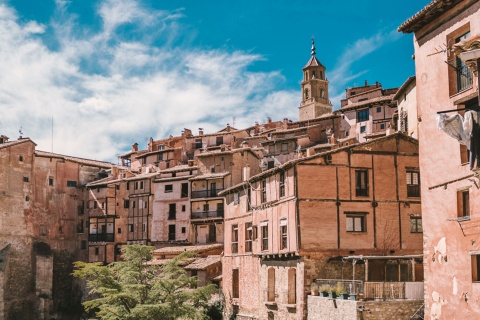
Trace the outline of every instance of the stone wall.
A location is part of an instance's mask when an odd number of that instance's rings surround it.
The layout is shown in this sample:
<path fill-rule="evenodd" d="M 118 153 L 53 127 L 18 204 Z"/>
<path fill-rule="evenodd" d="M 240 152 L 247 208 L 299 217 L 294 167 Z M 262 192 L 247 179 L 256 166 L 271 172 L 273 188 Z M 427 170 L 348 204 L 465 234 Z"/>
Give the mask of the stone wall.
<path fill-rule="evenodd" d="M 326 298 L 315 296 L 308 296 L 308 320 L 329 320 L 333 319 L 340 320 L 380 320 L 389 319 L 404 320 L 417 319 L 412 317 L 415 313 L 423 304 L 423 300 L 408 300 L 376 301 L 356 301 Z"/>

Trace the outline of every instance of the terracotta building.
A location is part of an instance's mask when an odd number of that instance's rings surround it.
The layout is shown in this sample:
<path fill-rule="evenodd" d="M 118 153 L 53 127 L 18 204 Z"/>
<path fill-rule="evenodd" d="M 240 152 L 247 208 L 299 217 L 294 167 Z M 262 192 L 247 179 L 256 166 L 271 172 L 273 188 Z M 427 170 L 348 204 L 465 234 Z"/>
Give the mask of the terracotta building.
<path fill-rule="evenodd" d="M 405 33 L 414 33 L 416 80 L 416 99 L 419 122 L 418 126 L 422 191 L 422 213 L 424 218 L 425 314 L 427 319 L 480 319 L 480 262 L 479 221 L 480 193 L 478 175 L 478 163 L 475 159 L 478 148 L 477 134 L 478 130 L 478 64 L 480 41 L 480 2 L 468 0 L 443 1 L 434 0 L 400 26 L 398 30 Z M 448 128 L 458 128 L 458 135 Z M 475 151 L 470 154 L 467 149 Z"/>
<path fill-rule="evenodd" d="M 8 141 L 8 137 L 1 136 L 0 143 L 0 243 L 2 258 L 0 270 L 0 319 L 48 319 L 55 317 L 66 319 L 74 318 L 80 304 L 81 294 L 77 285 L 71 277 L 72 261 L 87 259 L 87 230 L 85 226 L 87 218 L 84 208 L 86 193 L 84 186 L 112 167 L 110 163 L 61 155 L 37 150 L 34 142 L 28 138 L 21 138 L 15 141 Z"/>
<path fill-rule="evenodd" d="M 223 289 L 226 299 L 228 312 L 236 315 L 237 319 L 300 319 L 306 317 L 306 295 L 311 283 L 317 279 L 353 279 L 365 281 L 365 287 L 369 282 L 413 282 L 422 280 L 422 238 L 418 159 L 418 144 L 416 140 L 399 133 L 386 137 L 317 154 L 312 156 L 290 161 L 252 177 L 248 180 L 225 190 L 221 193 L 226 199 L 225 222 L 225 245 L 223 261 Z M 424 287 L 420 281 L 415 286 Z"/>
<path fill-rule="evenodd" d="M 383 89 L 381 84 L 378 82 L 370 86 L 365 80 L 365 85 L 346 89 L 346 98 L 341 100 L 341 108 L 334 112 L 342 115 L 342 122 L 338 138 L 343 139 L 351 139 L 355 142 L 365 142 L 366 140 L 386 135 L 386 131 L 390 128 L 390 123 L 397 108 L 394 98 L 397 88 L 389 89 Z"/>

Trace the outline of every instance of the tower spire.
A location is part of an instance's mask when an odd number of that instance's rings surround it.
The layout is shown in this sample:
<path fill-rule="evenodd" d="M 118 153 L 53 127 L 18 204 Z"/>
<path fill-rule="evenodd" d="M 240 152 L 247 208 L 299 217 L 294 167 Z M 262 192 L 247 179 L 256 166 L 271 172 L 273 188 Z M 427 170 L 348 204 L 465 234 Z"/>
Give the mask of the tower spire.
<path fill-rule="evenodd" d="M 316 50 L 314 42 L 314 37 L 312 37 L 312 42 L 311 51 L 311 55 L 314 56 L 316 55 Z"/>

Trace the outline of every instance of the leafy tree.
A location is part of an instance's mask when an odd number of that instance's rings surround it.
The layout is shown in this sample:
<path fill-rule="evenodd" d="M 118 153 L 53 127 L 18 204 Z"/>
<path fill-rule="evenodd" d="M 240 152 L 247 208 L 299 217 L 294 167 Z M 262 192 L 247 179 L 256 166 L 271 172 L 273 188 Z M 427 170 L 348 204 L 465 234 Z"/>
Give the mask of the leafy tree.
<path fill-rule="evenodd" d="M 161 267 L 148 263 L 152 258 L 152 252 L 155 247 L 136 245 L 122 246 L 122 255 L 123 261 L 115 262 L 105 265 L 97 262 L 91 263 L 75 262 L 74 276 L 86 280 L 91 299 L 83 303 L 87 312 L 96 311 L 97 316 L 105 320 L 136 320 L 163 319 L 167 320 L 184 319 L 207 319 L 206 310 L 210 298 L 215 289 L 214 285 L 196 288 L 197 284 L 197 277 L 187 277 L 186 271 L 179 266 L 185 263 L 187 259 L 192 257 L 192 253 L 185 252 L 167 262 Z"/>

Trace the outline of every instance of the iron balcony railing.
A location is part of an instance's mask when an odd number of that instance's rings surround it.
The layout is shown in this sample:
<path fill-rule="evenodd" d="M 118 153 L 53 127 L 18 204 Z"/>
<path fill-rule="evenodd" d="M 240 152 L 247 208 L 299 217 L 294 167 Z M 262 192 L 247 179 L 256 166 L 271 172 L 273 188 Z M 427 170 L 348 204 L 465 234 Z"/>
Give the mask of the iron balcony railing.
<path fill-rule="evenodd" d="M 217 197 L 219 192 L 220 192 L 224 189 L 212 189 L 210 190 L 206 190 L 192 191 L 192 198 L 202 198 Z"/>
<path fill-rule="evenodd" d="M 97 234 L 89 234 L 89 241 L 92 242 L 113 242 L 114 240 L 114 233 L 99 233 Z"/>
<path fill-rule="evenodd" d="M 327 286 L 332 288 L 336 287 L 339 283 L 343 285 L 343 286 L 349 294 L 358 294 L 363 293 L 364 289 L 363 281 L 359 280 L 353 280 L 331 279 L 316 279 L 315 282 L 318 286 L 320 288 L 322 288 L 322 286 Z"/>
<path fill-rule="evenodd" d="M 473 83 L 473 75 L 471 71 L 466 64 L 462 63 L 459 66 L 457 63 L 457 92 L 459 92 L 469 88 L 472 87 Z"/>
<path fill-rule="evenodd" d="M 218 218 L 223 218 L 224 214 L 224 210 L 217 210 L 219 211 L 193 212 L 191 214 L 191 219 L 199 219 Z"/>

